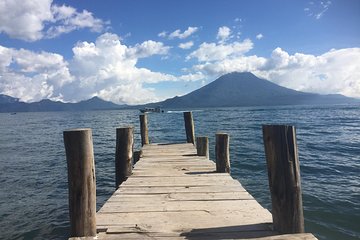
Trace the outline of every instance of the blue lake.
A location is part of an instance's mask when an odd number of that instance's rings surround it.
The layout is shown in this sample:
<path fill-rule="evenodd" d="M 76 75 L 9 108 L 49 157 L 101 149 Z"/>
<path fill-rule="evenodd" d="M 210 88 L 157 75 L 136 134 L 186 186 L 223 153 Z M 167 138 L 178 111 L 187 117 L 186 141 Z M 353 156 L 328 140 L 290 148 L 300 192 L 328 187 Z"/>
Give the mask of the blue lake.
<path fill-rule="evenodd" d="M 214 141 L 216 131 L 222 131 L 230 134 L 230 151 L 232 176 L 240 181 L 249 192 L 265 207 L 271 208 L 261 127 L 262 124 L 287 124 L 296 126 L 301 172 L 306 232 L 313 232 L 319 239 L 360 239 L 360 113 L 358 105 L 344 105 L 342 106 L 295 106 L 206 109 L 193 109 L 196 135 L 209 136 L 210 144 L 210 157 L 214 159 Z M 132 124 L 135 128 L 135 148 L 139 149 L 140 144 L 139 123 L 139 112 L 135 110 L 117 111 L 18 113 L 14 116 L 7 113 L 0 113 L 0 239 L 67 239 L 69 230 L 67 187 L 67 171 L 62 132 L 66 129 L 84 127 L 92 128 L 93 134 L 97 184 L 97 207 L 101 207 L 114 190 L 115 127 Z M 182 111 L 171 111 L 163 114 L 148 114 L 150 142 L 178 142 L 186 140 Z"/>

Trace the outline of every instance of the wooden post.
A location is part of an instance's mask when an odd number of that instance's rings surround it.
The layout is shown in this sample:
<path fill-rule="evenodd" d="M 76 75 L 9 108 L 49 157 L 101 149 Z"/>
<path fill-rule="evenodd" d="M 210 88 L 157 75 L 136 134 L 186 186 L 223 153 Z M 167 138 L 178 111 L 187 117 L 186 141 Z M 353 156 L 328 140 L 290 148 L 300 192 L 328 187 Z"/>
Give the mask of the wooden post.
<path fill-rule="evenodd" d="M 69 200 L 70 230 L 70 236 L 73 237 L 96 236 L 96 186 L 94 160 L 93 150 L 92 135 L 91 129 L 74 129 L 70 130 L 63 131 L 64 142 L 66 154 L 68 174 Z"/>
<path fill-rule="evenodd" d="M 133 160 L 133 148 L 134 142 L 133 133 L 134 129 L 131 125 L 130 127 L 116 128 L 116 145 L 115 164 L 116 188 L 132 174 Z"/>
<path fill-rule="evenodd" d="M 149 144 L 148 132 L 147 119 L 147 115 L 145 114 L 141 114 L 140 116 L 139 114 L 140 120 L 140 124 L 141 140 L 142 146 L 147 145 L 145 144 Z"/>
<path fill-rule="evenodd" d="M 216 144 L 215 148 L 216 160 L 216 171 L 222 173 L 226 173 L 224 172 L 230 173 L 230 163 L 229 144 L 229 135 L 225 133 L 216 133 Z"/>
<path fill-rule="evenodd" d="M 302 200 L 301 190 L 300 171 L 296 138 L 296 134 L 295 127 L 291 126 L 271 125 L 263 125 L 263 137 L 267 164 L 269 183 L 272 201 L 272 207 L 273 225 L 275 230 L 281 233 L 304 233 L 304 222 Z"/>
<path fill-rule="evenodd" d="M 196 137 L 196 141 L 197 155 L 200 156 L 206 156 L 207 160 L 209 157 L 209 146 L 208 137 Z"/>
<path fill-rule="evenodd" d="M 184 118 L 186 134 L 187 143 L 191 143 L 195 144 L 195 135 L 193 119 L 192 112 L 184 112 Z"/>

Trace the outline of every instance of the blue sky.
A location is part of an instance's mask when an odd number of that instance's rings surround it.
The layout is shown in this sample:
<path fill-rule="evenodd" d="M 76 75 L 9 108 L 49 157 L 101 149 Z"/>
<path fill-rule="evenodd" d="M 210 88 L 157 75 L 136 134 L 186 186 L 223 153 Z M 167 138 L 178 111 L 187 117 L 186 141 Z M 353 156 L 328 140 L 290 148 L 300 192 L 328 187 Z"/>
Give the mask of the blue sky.
<path fill-rule="evenodd" d="M 48 0 L 0 0 L 0 92 L 30 102 L 46 98 L 63 101 L 77 101 L 96 96 L 118 103 L 135 104 L 160 100 L 177 95 L 183 95 L 212 81 L 223 74 L 234 71 L 250 71 L 277 84 L 297 90 L 324 94 L 337 93 L 360 98 L 360 19 L 360 0 L 307 1 L 283 0 L 270 1 L 248 0 L 177 1 L 159 0 L 56 1 Z"/>

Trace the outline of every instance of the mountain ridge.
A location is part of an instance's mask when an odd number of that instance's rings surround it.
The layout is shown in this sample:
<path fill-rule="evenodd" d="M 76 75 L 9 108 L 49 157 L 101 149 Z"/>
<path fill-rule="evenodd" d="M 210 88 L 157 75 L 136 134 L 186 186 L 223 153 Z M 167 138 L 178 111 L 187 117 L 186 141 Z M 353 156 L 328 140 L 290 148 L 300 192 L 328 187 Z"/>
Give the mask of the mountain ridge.
<path fill-rule="evenodd" d="M 58 101 L 54 101 L 47 99 L 43 99 L 37 102 L 27 103 L 19 101 L 19 99 L 11 97 L 6 95 L 0 94 L 0 112 L 34 112 L 57 111 L 77 111 L 100 110 L 111 110 L 122 109 L 126 107 L 126 105 L 120 105 L 113 103 L 109 101 L 106 101 L 96 96 L 90 99 L 81 101 L 76 103 L 65 103 Z"/>
<path fill-rule="evenodd" d="M 222 76 L 205 86 L 183 96 L 171 98 L 164 101 L 153 104 L 154 105 L 160 105 L 165 108 L 207 107 L 225 107 L 248 106 L 288 105 L 311 104 L 332 104 L 358 102 L 358 100 L 350 98 L 337 94 L 327 95 L 323 95 L 298 91 L 280 86 L 267 80 L 256 77 L 254 74 L 247 72 L 232 72 Z"/>
<path fill-rule="evenodd" d="M 247 72 L 233 72 L 224 75 L 206 85 L 183 96 L 170 98 L 160 102 L 132 106 L 126 105 L 119 105 L 102 99 L 96 96 L 90 99 L 74 103 L 66 103 L 44 99 L 38 102 L 29 103 L 21 102 L 18 98 L 14 98 L 6 95 L 0 94 L 0 112 L 17 112 L 50 111 L 73 111 L 96 110 L 105 110 L 132 109 L 146 106 L 151 107 L 160 106 L 163 108 L 192 108 L 223 107 L 254 106 L 294 105 L 300 105 L 305 104 L 309 105 L 320 104 L 335 104 L 360 103 L 359 99 L 350 98 L 339 94 L 320 95 L 320 94 L 302 92 L 280 86 L 267 80 L 256 77 L 254 74 Z"/>

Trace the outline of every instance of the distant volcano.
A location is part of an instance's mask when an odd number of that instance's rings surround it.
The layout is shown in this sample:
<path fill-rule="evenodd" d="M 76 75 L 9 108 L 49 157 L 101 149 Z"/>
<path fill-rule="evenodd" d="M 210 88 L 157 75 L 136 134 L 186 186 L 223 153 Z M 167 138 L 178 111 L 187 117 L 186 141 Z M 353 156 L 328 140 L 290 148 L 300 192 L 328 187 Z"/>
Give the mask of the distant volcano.
<path fill-rule="evenodd" d="M 271 82 L 257 77 L 251 73 L 246 72 L 242 73 L 234 72 L 222 76 L 211 83 L 182 97 L 175 97 L 162 102 L 146 104 L 145 106 L 160 106 L 164 108 L 184 108 L 207 107 L 225 107 L 248 106 L 288 105 L 311 104 L 332 104 L 359 103 L 359 100 L 336 94 L 332 95 L 324 95 L 301 92 L 279 86 Z M 0 94 L 0 112 L 24 112 L 47 111 L 73 111 L 96 110 L 125 109 L 123 108 L 137 108 L 141 106 L 118 105 L 108 101 L 105 101 L 97 97 L 76 103 L 69 103 L 57 102 L 45 99 L 38 102 L 28 103 L 22 102 L 15 98 L 5 95 Z"/>
<path fill-rule="evenodd" d="M 337 104 L 358 102 L 357 100 L 336 94 L 332 95 L 324 95 L 302 92 L 282 87 L 271 82 L 257 77 L 251 73 L 247 72 L 239 73 L 238 71 L 221 76 L 216 80 L 205 86 L 188 94 L 181 97 L 175 97 L 156 104 L 166 108 L 202 107 L 224 107 L 247 106 L 287 105 L 312 104 Z"/>

